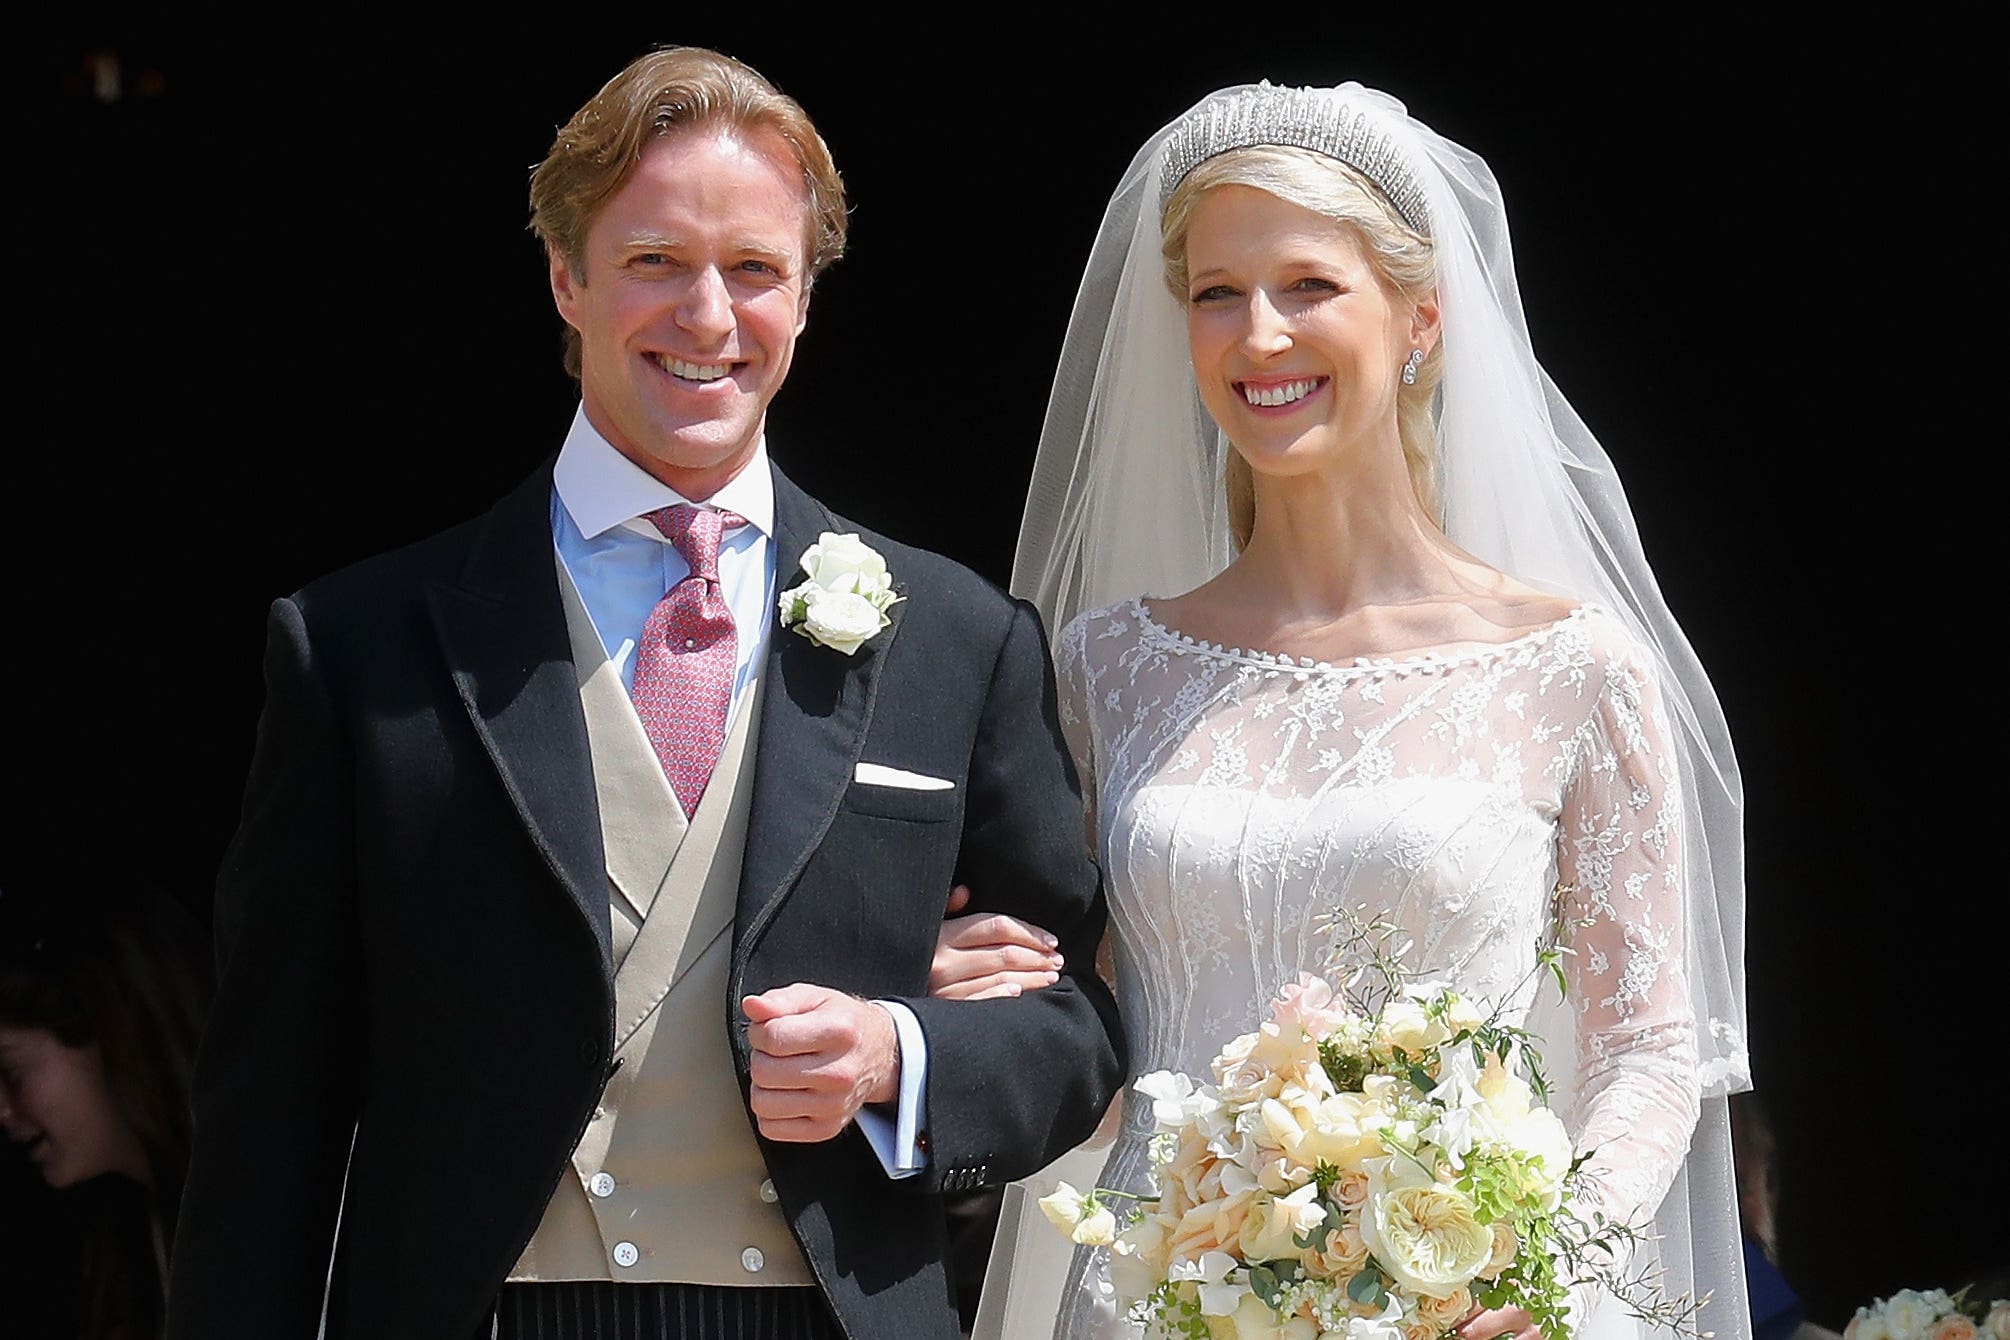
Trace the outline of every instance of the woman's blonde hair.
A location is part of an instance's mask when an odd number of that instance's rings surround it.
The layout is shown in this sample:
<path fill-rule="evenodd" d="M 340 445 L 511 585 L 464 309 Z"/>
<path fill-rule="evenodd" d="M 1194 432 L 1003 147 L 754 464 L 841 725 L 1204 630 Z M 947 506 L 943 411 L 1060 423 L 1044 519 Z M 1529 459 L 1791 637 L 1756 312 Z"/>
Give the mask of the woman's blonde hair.
<path fill-rule="evenodd" d="M 1414 305 L 1429 297 L 1438 282 L 1435 249 L 1430 238 L 1407 225 L 1381 190 L 1356 169 L 1331 157 L 1292 147 L 1260 146 L 1230 150 L 1200 163 L 1183 179 L 1168 199 L 1160 221 L 1165 280 L 1182 306 L 1188 301 L 1187 234 L 1194 205 L 1207 190 L 1229 185 L 1249 186 L 1334 220 L 1354 235 L 1381 281 L 1397 298 Z M 1398 386 L 1398 427 L 1408 473 L 1417 496 L 1429 515 L 1441 522 L 1438 480 L 1439 457 L 1433 396 L 1442 371 L 1442 339 L 1417 368 L 1415 382 Z M 1232 534 L 1238 549 L 1246 545 L 1253 530 L 1255 505 L 1252 470 L 1238 452 L 1226 453 L 1225 481 Z"/>

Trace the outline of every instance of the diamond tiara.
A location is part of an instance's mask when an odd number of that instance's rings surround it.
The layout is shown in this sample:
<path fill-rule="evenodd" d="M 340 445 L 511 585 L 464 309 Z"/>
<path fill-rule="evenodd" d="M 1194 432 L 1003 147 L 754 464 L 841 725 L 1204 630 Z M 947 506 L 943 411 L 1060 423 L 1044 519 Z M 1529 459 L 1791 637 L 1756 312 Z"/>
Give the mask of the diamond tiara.
<path fill-rule="evenodd" d="M 1162 150 L 1161 211 L 1181 181 L 1201 162 L 1233 149 L 1269 145 L 1297 147 L 1337 159 L 1357 169 L 1376 185 L 1410 227 L 1429 236 L 1429 215 L 1423 186 L 1394 140 L 1369 111 L 1344 104 L 1325 90 L 1264 85 L 1209 102 L 1184 118 L 1169 135 Z"/>

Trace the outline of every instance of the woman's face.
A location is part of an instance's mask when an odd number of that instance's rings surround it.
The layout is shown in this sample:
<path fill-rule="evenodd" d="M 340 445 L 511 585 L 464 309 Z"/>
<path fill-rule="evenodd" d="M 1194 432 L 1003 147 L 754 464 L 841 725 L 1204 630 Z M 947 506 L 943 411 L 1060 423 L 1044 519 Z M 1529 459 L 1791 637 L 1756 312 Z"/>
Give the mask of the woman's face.
<path fill-rule="evenodd" d="M 150 1182 L 147 1160 L 136 1136 L 118 1113 L 107 1086 L 101 1057 L 95 1043 L 71 1048 L 45 1029 L 0 1023 L 0 1132 L 22 1147 L 50 1187 L 63 1188 L 113 1171 Z"/>
<path fill-rule="evenodd" d="M 1417 315 L 1386 289 L 1350 232 L 1329 218 L 1252 187 L 1227 184 L 1207 191 L 1192 207 L 1187 238 L 1189 340 L 1202 401 L 1230 440 L 1258 474 L 1298 474 L 1329 467 L 1352 449 L 1386 438 L 1386 445 L 1399 448 L 1396 409 L 1401 366 L 1419 337 Z"/>

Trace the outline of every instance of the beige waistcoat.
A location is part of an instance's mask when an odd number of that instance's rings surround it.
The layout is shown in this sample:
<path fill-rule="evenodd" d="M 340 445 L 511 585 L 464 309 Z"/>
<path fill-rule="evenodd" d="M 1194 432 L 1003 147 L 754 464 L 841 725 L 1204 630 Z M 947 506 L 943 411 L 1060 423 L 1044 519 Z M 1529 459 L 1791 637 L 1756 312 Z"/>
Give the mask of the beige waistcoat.
<path fill-rule="evenodd" d="M 777 1205 L 740 1093 L 725 1023 L 733 919 L 750 807 L 761 686 L 758 681 L 741 705 L 696 818 L 687 823 L 624 688 L 561 561 L 557 566 L 585 717 L 609 877 L 616 994 L 615 1055 L 619 1063 L 535 1234 L 509 1277 L 513 1281 L 603 1280 L 752 1286 L 809 1285 L 815 1280 Z"/>

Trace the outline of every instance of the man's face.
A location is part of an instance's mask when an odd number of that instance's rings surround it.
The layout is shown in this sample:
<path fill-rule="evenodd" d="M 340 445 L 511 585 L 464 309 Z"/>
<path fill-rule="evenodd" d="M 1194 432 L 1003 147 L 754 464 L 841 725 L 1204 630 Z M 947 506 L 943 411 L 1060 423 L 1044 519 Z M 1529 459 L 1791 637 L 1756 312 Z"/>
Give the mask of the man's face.
<path fill-rule="evenodd" d="M 550 281 L 560 314 L 581 336 L 583 406 L 594 427 L 628 459 L 691 499 L 707 498 L 745 466 L 764 427 L 766 407 L 784 382 L 807 311 L 805 195 L 787 144 L 769 131 L 700 125 L 649 142 L 630 178 L 589 225 L 580 272 L 553 256 Z"/>

